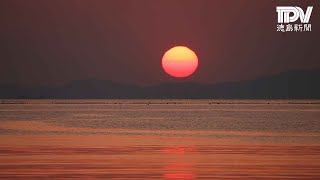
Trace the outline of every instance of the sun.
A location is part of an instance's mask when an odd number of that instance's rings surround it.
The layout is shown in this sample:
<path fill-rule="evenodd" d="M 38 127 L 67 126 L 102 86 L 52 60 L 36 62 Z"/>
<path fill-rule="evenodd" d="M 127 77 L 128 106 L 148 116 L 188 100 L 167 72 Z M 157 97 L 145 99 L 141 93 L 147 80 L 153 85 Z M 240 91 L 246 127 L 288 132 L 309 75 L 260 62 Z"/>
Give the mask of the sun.
<path fill-rule="evenodd" d="M 193 74 L 196 70 L 198 66 L 198 58 L 194 51 L 193 51 L 187 47 L 183 46 L 176 46 L 166 51 L 162 59 L 162 66 L 166 73 L 174 77 L 181 78 L 187 77 Z"/>

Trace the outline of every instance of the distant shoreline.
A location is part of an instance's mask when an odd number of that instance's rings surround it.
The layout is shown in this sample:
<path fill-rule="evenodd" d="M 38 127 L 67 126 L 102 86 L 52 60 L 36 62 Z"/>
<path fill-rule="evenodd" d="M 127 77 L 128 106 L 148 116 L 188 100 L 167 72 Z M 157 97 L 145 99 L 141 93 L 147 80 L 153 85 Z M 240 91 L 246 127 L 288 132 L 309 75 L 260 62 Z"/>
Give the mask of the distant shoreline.
<path fill-rule="evenodd" d="M 220 105 L 231 104 L 306 104 L 304 105 L 311 104 L 320 104 L 320 99 L 294 99 L 290 100 L 286 99 L 216 99 L 218 100 L 210 99 L 1 99 L 0 104 L 92 104 L 115 105 L 120 105 L 124 104 L 133 105 L 161 105 L 190 104 L 213 105 L 217 105 L 222 104 Z"/>

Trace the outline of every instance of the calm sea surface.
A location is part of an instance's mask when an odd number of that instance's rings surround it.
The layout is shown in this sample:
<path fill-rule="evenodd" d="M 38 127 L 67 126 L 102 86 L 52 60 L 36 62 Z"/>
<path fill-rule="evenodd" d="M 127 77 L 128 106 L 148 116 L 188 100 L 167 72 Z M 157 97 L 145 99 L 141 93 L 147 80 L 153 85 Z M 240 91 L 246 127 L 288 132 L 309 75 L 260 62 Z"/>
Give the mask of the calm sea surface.
<path fill-rule="evenodd" d="M 0 100 L 0 179 L 149 179 L 320 179 L 320 100 L 314 100 Z"/>

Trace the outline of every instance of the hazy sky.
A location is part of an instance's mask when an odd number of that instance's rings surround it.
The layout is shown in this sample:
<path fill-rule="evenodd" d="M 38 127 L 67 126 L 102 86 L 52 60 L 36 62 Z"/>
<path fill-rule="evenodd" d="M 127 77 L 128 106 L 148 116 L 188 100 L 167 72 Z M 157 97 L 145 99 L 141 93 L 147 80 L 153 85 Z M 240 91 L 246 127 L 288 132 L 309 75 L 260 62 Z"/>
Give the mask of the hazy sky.
<path fill-rule="evenodd" d="M 1 0 L 0 5 L 0 82 L 31 84 L 44 84 L 51 85 L 64 83 L 73 80 L 79 80 L 91 78 L 143 84 L 151 84 L 187 81 L 203 83 L 213 83 L 227 81 L 236 81 L 246 79 L 254 79 L 260 76 L 291 70 L 315 68 L 320 68 L 320 1 L 273 1 L 241 0 L 98 0 L 30 0 L 26 1 L 16 0 Z M 197 53 L 200 61 L 199 68 L 194 75 L 183 80 L 172 78 L 163 71 L 161 65 L 161 58 L 166 50 L 177 45 L 186 45 Z M 308 5 L 314 6 L 310 21 L 312 25 L 312 32 L 290 32 L 284 33 L 276 32 L 277 18 L 276 5 L 285 5 L 300 6 L 304 11 Z"/>

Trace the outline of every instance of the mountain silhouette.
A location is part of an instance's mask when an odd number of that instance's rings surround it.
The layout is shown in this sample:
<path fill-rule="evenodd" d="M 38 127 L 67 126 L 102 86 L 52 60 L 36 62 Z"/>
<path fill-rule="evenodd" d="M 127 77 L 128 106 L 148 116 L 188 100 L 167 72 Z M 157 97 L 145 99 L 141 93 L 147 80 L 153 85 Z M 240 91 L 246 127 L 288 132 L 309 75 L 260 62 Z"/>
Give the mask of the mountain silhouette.
<path fill-rule="evenodd" d="M 39 99 L 44 98 L 48 99 L 52 98 L 63 99 L 117 99 L 132 98 L 143 99 L 152 98 L 163 99 L 167 98 L 184 99 L 216 99 L 220 98 L 225 99 L 320 99 L 320 70 L 305 70 L 303 71 L 292 71 L 264 77 L 253 80 L 212 84 L 184 83 L 174 83 L 162 84 L 144 87 L 140 87 L 136 85 L 119 83 L 106 80 L 99 80 L 93 79 L 72 81 L 61 86 L 55 87 L 23 87 L 11 84 L 0 84 L 0 99 Z"/>

